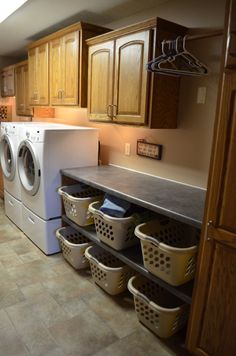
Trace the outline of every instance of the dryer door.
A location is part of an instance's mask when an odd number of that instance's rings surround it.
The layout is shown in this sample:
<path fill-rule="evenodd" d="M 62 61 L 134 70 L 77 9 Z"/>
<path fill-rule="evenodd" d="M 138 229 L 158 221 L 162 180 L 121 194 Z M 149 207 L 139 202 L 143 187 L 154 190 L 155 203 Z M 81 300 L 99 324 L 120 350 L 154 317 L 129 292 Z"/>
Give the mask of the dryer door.
<path fill-rule="evenodd" d="M 0 145 L 0 159 L 2 170 L 4 175 L 7 180 L 11 181 L 14 179 L 16 168 L 16 158 L 14 155 L 14 147 L 12 142 L 9 136 L 4 134 L 1 138 Z"/>
<path fill-rule="evenodd" d="M 26 140 L 21 142 L 18 152 L 18 171 L 20 180 L 22 185 L 26 192 L 32 196 L 36 194 L 39 188 L 40 184 L 40 167 L 38 159 L 33 145 L 30 141 Z"/>

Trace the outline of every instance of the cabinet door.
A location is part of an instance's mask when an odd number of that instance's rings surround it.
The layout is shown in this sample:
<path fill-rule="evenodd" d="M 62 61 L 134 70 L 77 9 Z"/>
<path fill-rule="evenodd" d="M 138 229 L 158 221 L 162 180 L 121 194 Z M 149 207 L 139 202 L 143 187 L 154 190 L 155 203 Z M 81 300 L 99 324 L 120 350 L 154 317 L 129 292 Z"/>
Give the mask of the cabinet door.
<path fill-rule="evenodd" d="M 128 123 L 145 124 L 147 117 L 147 106 L 148 84 L 148 73 L 144 65 L 149 61 L 150 39 L 150 31 L 148 30 L 122 37 L 116 40 L 115 61 L 114 101 L 113 99 L 114 108 L 113 113 L 114 121 Z"/>
<path fill-rule="evenodd" d="M 62 38 L 58 38 L 50 42 L 50 103 L 53 105 L 61 105 L 62 98 L 63 80 L 63 40 Z"/>
<path fill-rule="evenodd" d="M 23 68 L 24 67 L 20 66 L 15 69 L 16 93 L 16 114 L 19 115 L 23 115 L 24 113 L 25 108 L 24 91 L 24 81 Z"/>
<path fill-rule="evenodd" d="M 39 95 L 38 91 L 37 74 L 37 49 L 35 48 L 29 50 L 28 55 L 29 81 L 29 104 L 33 106 L 39 104 Z"/>
<path fill-rule="evenodd" d="M 48 85 L 49 87 L 48 72 L 49 68 L 48 67 L 48 43 L 42 45 L 37 48 L 37 62 L 36 73 L 39 98 L 39 104 L 42 105 L 48 105 L 49 103 L 49 90 Z"/>
<path fill-rule="evenodd" d="M 32 116 L 32 109 L 29 104 L 29 77 L 28 64 L 25 64 L 22 69 L 22 73 L 24 86 L 24 92 L 23 90 L 24 96 L 24 115 L 28 116 Z"/>
<path fill-rule="evenodd" d="M 79 72 L 79 31 L 74 32 L 64 36 L 63 41 L 64 46 L 63 47 L 64 51 L 63 56 L 63 72 L 64 77 L 63 84 L 62 99 L 63 105 L 78 105 L 78 94 Z"/>
<path fill-rule="evenodd" d="M 7 72 L 3 71 L 1 73 L 1 95 L 2 97 L 6 97 L 7 95 L 7 88 L 6 77 L 6 73 Z"/>
<path fill-rule="evenodd" d="M 236 287 L 236 221 L 235 217 L 236 205 L 236 162 L 235 158 L 236 146 L 236 69 L 223 71 L 221 83 L 221 92 L 219 96 L 213 148 L 211 161 L 207 201 L 197 274 L 196 279 L 191 316 L 188 331 L 187 344 L 190 351 L 196 355 L 223 356 L 234 356 L 236 352 L 236 340 L 235 336 L 236 322 L 236 305 L 235 301 Z M 227 50 L 228 36 L 226 27 L 225 47 Z M 236 6 L 236 1 L 234 0 L 230 2 Z M 227 61 L 223 61 L 227 66 Z M 232 20 L 232 11 L 230 17 Z"/>
<path fill-rule="evenodd" d="M 89 47 L 89 53 L 88 76 L 88 111 L 90 120 L 111 121 L 112 117 L 112 112 L 113 80 L 114 58 L 114 41 L 110 41 L 105 43 L 100 44 Z"/>
<path fill-rule="evenodd" d="M 12 69 L 8 69 L 6 73 L 6 78 L 7 92 L 7 96 L 14 96 L 15 94 L 15 83 L 14 68 L 10 68 Z"/>

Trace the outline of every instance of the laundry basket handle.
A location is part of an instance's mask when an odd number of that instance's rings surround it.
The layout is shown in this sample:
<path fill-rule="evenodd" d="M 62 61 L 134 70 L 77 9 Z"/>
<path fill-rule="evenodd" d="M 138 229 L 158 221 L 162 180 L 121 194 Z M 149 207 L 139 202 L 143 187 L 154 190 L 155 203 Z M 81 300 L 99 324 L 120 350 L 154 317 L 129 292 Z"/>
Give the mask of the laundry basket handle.
<path fill-rule="evenodd" d="M 63 242 L 64 238 L 60 233 L 61 230 L 64 229 L 62 230 L 66 229 L 64 227 L 62 228 L 57 229 L 55 233 L 56 233 L 56 235 L 57 239 L 61 242 Z"/>
<path fill-rule="evenodd" d="M 141 224 L 137 226 L 136 225 L 135 231 L 135 235 L 140 239 L 146 241 L 148 241 L 156 246 L 159 246 L 160 242 L 156 240 L 156 239 L 152 237 L 147 235 L 140 231 L 140 228 L 146 224 L 144 223 L 142 224 Z"/>
<path fill-rule="evenodd" d="M 134 288 L 133 284 L 133 280 L 137 277 L 134 276 L 129 279 L 128 284 L 127 286 L 129 290 L 134 296 L 139 298 L 149 304 L 150 302 L 150 301 L 145 295 L 141 293 L 135 288 Z"/>
<path fill-rule="evenodd" d="M 58 188 L 57 191 L 59 195 L 69 197 L 69 194 L 63 191 L 64 188 L 66 188 L 66 186 L 62 186 Z"/>

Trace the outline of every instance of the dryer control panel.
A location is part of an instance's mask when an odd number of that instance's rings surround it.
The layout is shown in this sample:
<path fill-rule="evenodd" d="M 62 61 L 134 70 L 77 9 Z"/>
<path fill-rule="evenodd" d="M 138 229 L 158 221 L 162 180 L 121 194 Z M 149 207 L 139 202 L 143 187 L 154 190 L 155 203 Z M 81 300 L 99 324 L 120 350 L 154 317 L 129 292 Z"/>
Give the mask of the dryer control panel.
<path fill-rule="evenodd" d="M 44 140 L 44 130 L 40 130 L 39 128 L 34 128 L 24 127 L 26 128 L 22 128 L 21 135 L 21 139 L 25 140 L 25 139 L 29 140 L 34 143 L 39 142 L 37 143 L 45 141 Z"/>

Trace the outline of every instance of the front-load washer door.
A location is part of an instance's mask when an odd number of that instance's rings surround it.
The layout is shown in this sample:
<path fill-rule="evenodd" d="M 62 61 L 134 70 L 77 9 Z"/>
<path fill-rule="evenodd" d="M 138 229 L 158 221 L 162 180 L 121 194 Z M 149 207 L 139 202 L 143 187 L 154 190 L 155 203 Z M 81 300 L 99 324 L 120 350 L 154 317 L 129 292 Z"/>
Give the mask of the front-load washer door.
<path fill-rule="evenodd" d="M 12 142 L 9 136 L 4 134 L 1 138 L 0 145 L 0 160 L 2 169 L 4 176 L 7 180 L 11 181 L 13 180 L 15 176 L 16 166 L 16 158 L 14 155 L 14 147 Z"/>
<path fill-rule="evenodd" d="M 36 194 L 39 188 L 40 184 L 40 167 L 38 159 L 33 145 L 30 141 L 26 140 L 21 142 L 18 152 L 18 161 L 17 161 L 19 177 L 22 185 L 26 192 L 32 196 Z"/>

